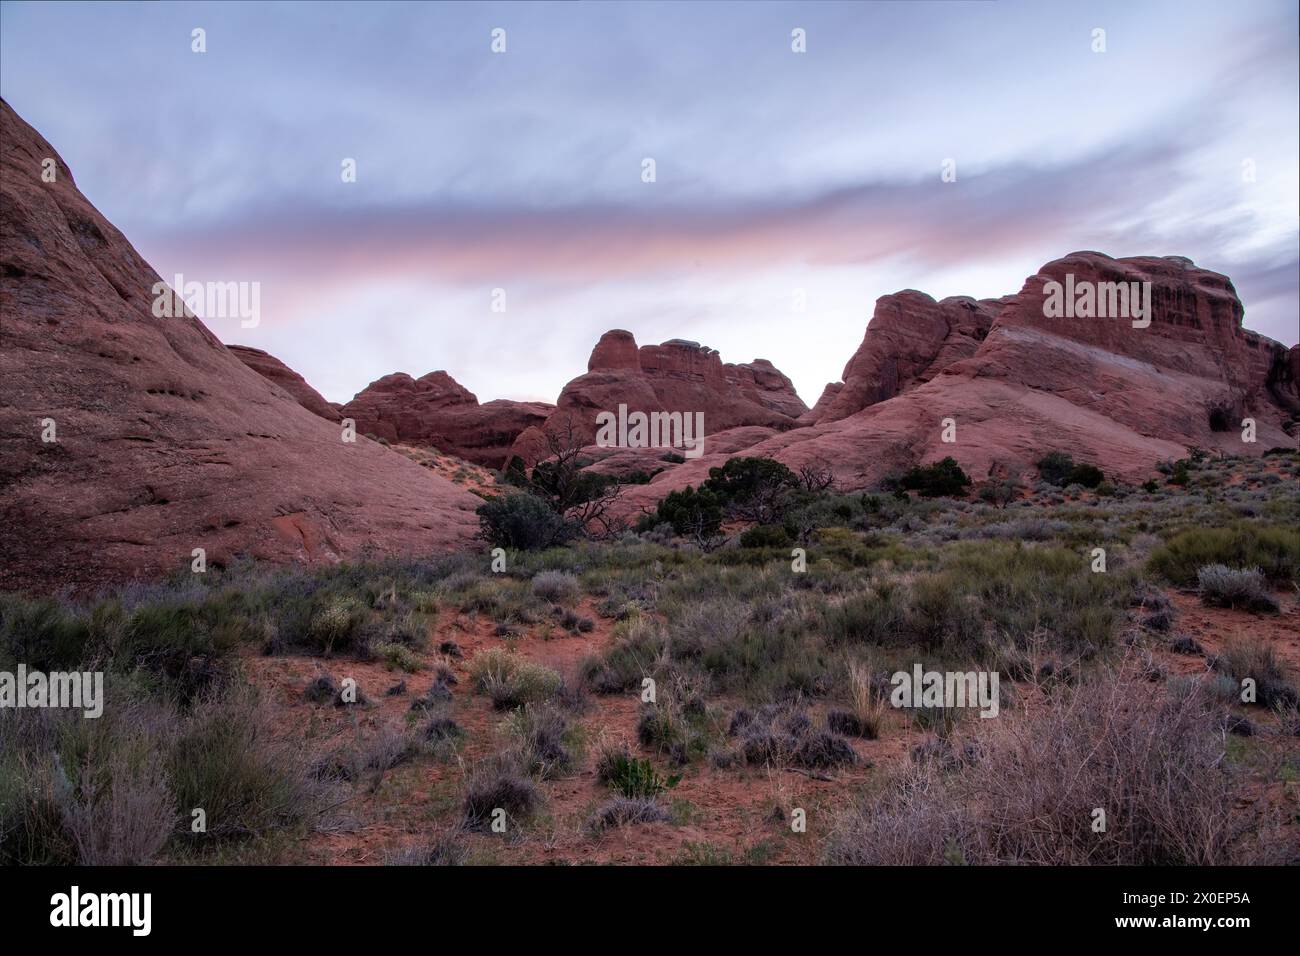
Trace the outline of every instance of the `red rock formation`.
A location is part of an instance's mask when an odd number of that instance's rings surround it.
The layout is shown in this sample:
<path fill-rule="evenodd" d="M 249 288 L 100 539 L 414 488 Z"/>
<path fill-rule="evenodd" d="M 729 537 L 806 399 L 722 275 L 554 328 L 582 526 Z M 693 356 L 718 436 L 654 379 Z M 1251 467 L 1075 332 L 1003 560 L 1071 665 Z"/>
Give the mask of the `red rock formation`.
<path fill-rule="evenodd" d="M 889 473 L 951 455 L 977 482 L 997 470 L 1033 476 L 1034 464 L 1046 451 L 1059 449 L 1099 466 L 1107 475 L 1133 481 L 1147 477 L 1158 460 L 1184 457 L 1192 445 L 1233 454 L 1261 454 L 1272 446 L 1296 446 L 1286 430 L 1299 408 L 1295 351 L 1241 327 L 1243 309 L 1229 280 L 1179 257 L 1117 259 L 1087 251 L 1048 263 L 1014 296 L 1006 297 L 986 336 L 971 356 L 941 365 L 944 346 L 934 349 L 945 320 L 939 313 L 950 299 L 931 307 L 917 292 L 883 299 L 888 317 L 903 298 L 926 330 L 919 336 L 869 334 L 846 372 L 844 386 L 822 398 L 828 409 L 868 401 L 861 409 L 839 418 L 825 413 L 816 424 L 775 435 L 741 452 L 774 457 L 795 468 L 809 463 L 831 468 L 845 488 L 867 487 Z M 1069 275 L 1077 282 L 1151 282 L 1152 322 L 1137 329 L 1129 318 L 1049 318 L 1044 315 L 1045 285 Z M 649 485 L 628 488 L 621 506 L 632 512 L 687 484 L 698 484 L 733 452 L 710 449 L 704 455 L 661 474 Z M 949 417 L 956 423 L 956 442 L 944 443 L 942 421 Z M 1256 442 L 1243 442 L 1241 421 L 1255 419 Z M 970 328 L 980 329 L 982 302 L 970 309 Z"/>
<path fill-rule="evenodd" d="M 951 297 L 938 302 L 924 293 L 912 289 L 879 298 L 862 343 L 845 368 L 840 385 L 829 398 L 824 395 L 815 414 L 805 417 L 804 423 L 836 421 L 869 406 L 891 398 L 925 382 L 956 361 L 973 355 L 986 336 L 1004 300 Z"/>
<path fill-rule="evenodd" d="M 282 388 L 305 408 L 329 421 L 338 422 L 341 418 L 338 410 L 305 381 L 303 377 L 278 359 L 259 349 L 237 345 L 228 345 L 228 349 L 247 366 L 272 383 Z"/>
<path fill-rule="evenodd" d="M 550 404 L 496 400 L 480 405 L 475 395 L 460 385 L 444 371 L 435 371 L 416 379 L 404 373 L 390 374 L 372 383 L 342 408 L 342 416 L 354 419 L 359 432 L 391 441 L 431 447 L 487 467 L 500 468 L 505 465 L 510 448 L 520 433 L 531 426 L 540 425 L 555 408 Z"/>
<path fill-rule="evenodd" d="M 569 382 L 562 391 L 555 410 L 543 426 L 528 429 L 518 437 L 512 450 L 530 464 L 547 455 L 544 431 L 559 431 L 572 421 L 575 437 L 585 444 L 596 440 L 596 416 L 602 412 L 616 413 L 620 403 L 630 411 L 704 413 L 705 434 L 751 425 L 777 429 L 791 428 L 808 409 L 795 392 L 790 381 L 766 360 L 759 359 L 747 364 L 724 364 L 716 351 L 679 338 L 638 348 L 630 331 L 613 330 L 602 335 L 589 360 L 587 373 Z"/>
<path fill-rule="evenodd" d="M 467 544 L 476 529 L 475 497 L 405 458 L 368 440 L 342 442 L 342 431 L 248 368 L 192 315 L 157 319 L 152 310 L 157 274 L 79 192 L 66 165 L 39 134 L 0 101 L 0 422 L 0 587 L 48 591 L 67 585 L 95 586 L 189 567 L 193 549 L 203 547 L 210 567 L 243 552 L 271 560 L 333 560 L 372 548 L 374 553 L 419 553 Z M 56 181 L 42 181 L 42 161 L 55 160 Z M 52 420 L 56 441 L 42 441 Z"/>

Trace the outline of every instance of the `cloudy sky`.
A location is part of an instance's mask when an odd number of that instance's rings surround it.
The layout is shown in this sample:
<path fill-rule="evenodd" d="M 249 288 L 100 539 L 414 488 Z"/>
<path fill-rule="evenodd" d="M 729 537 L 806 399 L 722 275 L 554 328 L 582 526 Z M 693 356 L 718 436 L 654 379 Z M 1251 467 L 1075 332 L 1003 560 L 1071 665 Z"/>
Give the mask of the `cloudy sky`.
<path fill-rule="evenodd" d="M 1246 324 L 1288 344 L 1296 343 L 1300 272 L 1297 4 L 1293 1 L 1001 2 L 449 4 L 0 4 L 0 93 L 62 153 L 82 190 L 166 279 L 260 282 L 261 325 L 208 316 L 221 340 L 264 348 L 287 361 L 330 399 L 344 401 L 381 374 L 446 369 L 481 398 L 554 399 L 605 329 L 629 328 L 642 344 L 682 336 L 719 349 L 725 361 L 773 360 L 811 405 L 857 347 L 877 296 L 907 288 L 984 297 L 1012 293 L 1044 262 L 1081 248 L 1122 255 L 1183 255 L 1232 277 L 1246 308 Z M 191 51 L 193 29 L 206 30 L 206 53 Z M 806 53 L 791 52 L 794 29 L 806 31 Z M 342 182 L 343 160 L 356 160 L 356 182 Z M 505 53 L 491 51 L 493 29 L 505 30 Z M 492 311 L 493 289 L 505 289 L 505 312 Z M 656 181 L 642 182 L 644 159 L 655 160 Z M 941 181 L 946 159 L 955 161 L 956 182 Z M 1093 52 L 1095 29 L 1105 30 L 1105 52 Z"/>

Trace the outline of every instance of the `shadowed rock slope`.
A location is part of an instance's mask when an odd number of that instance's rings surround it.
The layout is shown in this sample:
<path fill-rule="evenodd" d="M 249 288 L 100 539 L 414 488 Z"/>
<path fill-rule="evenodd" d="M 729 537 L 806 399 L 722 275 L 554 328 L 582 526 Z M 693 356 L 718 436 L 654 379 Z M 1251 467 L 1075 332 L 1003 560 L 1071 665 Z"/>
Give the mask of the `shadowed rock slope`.
<path fill-rule="evenodd" d="M 341 430 L 250 369 L 192 316 L 156 319 L 151 310 L 157 274 L 79 192 L 65 163 L 36 131 L 0 101 L 0 458 L 0 587 L 48 591 L 66 585 L 94 586 L 189 567 L 193 548 L 205 548 L 209 565 L 246 553 L 274 560 L 328 561 L 369 553 L 421 553 L 466 544 L 475 528 L 475 497 L 372 441 L 342 442 Z M 42 160 L 56 163 L 56 181 L 42 181 Z M 51 421 L 57 441 L 43 441 Z"/>

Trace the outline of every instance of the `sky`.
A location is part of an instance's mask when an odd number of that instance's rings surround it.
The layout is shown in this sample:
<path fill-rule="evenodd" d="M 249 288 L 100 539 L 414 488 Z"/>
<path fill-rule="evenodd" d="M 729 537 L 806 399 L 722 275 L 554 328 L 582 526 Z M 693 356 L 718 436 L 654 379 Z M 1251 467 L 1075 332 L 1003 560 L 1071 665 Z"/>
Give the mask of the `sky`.
<path fill-rule="evenodd" d="M 0 4 L 0 94 L 62 154 L 81 190 L 167 280 L 259 283 L 259 325 L 245 329 L 236 315 L 203 317 L 223 342 L 261 347 L 287 362 L 330 400 L 346 401 L 380 375 L 446 370 L 481 399 L 554 400 L 606 329 L 626 328 L 643 344 L 685 337 L 719 350 L 724 361 L 772 360 L 811 406 L 859 345 L 877 297 L 911 287 L 936 296 L 1013 294 L 1044 263 L 1080 249 L 1128 255 L 1180 255 L 1233 278 L 1250 328 L 1295 345 L 1300 311 L 1300 32 L 1295 0 L 1092 2 L 921 2 L 476 4 L 328 3 Z M 344 160 L 355 161 L 356 181 L 344 182 Z M 206 52 L 193 51 L 195 28 L 203 29 Z"/>

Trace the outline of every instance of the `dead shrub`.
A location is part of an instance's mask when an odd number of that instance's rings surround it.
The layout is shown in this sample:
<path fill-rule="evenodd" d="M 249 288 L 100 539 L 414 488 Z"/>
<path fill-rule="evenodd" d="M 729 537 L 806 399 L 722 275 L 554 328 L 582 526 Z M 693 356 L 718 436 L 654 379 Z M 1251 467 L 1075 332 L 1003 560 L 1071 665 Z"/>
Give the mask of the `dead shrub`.
<path fill-rule="evenodd" d="M 843 815 L 829 843 L 826 857 L 832 862 L 862 864 L 1003 864 L 1217 865 L 1247 862 L 1270 843 L 1263 836 L 1248 849 L 1240 822 L 1234 817 L 1235 779 L 1225 766 L 1224 737 L 1220 716 L 1200 683 L 1167 690 L 1129 674 L 1110 674 L 1056 693 L 1025 713 L 977 723 L 972 733 L 978 757 L 945 772 L 943 761 L 921 761 L 902 773 L 897 783 Z M 1097 808 L 1105 812 L 1105 831 L 1094 831 Z"/>

